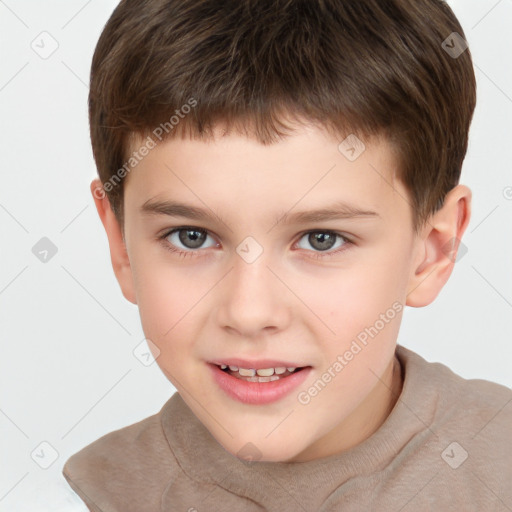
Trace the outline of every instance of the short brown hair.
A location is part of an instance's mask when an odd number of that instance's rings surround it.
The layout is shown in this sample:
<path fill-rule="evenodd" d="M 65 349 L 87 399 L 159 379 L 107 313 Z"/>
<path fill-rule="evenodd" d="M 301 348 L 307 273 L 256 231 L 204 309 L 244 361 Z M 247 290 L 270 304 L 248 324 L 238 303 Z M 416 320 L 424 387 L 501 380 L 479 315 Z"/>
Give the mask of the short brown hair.
<path fill-rule="evenodd" d="M 397 174 L 409 192 L 415 231 L 442 205 L 446 194 L 458 183 L 468 143 L 468 133 L 476 101 L 476 82 L 469 48 L 455 56 L 447 50 L 455 45 L 452 35 L 464 42 L 464 32 L 448 4 L 439 0 L 122 0 L 108 21 L 100 37 L 92 61 L 89 101 L 89 117 L 93 152 L 100 179 L 116 216 L 123 227 L 123 180 L 113 183 L 112 178 L 128 160 L 133 135 L 151 136 L 157 126 L 168 126 L 171 116 L 194 99 L 195 107 L 162 135 L 162 141 L 178 135 L 208 139 L 219 121 L 253 137 L 268 145 L 285 136 L 289 127 L 284 120 L 287 116 L 319 124 L 336 134 L 354 134 L 361 139 L 382 134 L 391 145 L 397 160 Z M 104 187 L 110 179 L 113 186 Z"/>

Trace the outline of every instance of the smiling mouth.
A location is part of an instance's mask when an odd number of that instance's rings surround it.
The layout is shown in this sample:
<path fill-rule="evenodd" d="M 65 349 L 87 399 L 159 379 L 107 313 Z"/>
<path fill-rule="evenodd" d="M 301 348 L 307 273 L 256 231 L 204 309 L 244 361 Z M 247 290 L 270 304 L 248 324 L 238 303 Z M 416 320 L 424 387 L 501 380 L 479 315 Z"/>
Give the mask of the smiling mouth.
<path fill-rule="evenodd" d="M 231 365 L 229 366 L 223 364 L 221 365 L 216 365 L 220 370 L 238 379 L 250 382 L 258 382 L 262 383 L 275 381 L 283 379 L 295 373 L 297 373 L 309 367 L 295 367 L 297 368 L 289 367 L 290 368 L 280 367 L 256 370 L 254 369 L 246 369 Z"/>

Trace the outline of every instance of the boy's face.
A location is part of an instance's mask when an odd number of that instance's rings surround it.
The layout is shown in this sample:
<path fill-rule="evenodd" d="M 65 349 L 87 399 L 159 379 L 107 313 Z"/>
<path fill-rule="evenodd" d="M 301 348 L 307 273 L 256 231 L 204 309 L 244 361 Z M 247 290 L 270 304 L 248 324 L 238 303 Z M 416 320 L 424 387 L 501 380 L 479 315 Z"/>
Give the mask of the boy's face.
<path fill-rule="evenodd" d="M 145 335 L 155 346 L 156 361 L 194 413 L 224 448 L 235 455 L 249 442 L 257 448 L 256 458 L 269 461 L 308 460 L 336 453 L 357 444 L 378 428 L 393 407 L 402 380 L 394 365 L 394 352 L 402 313 L 421 255 L 421 240 L 413 235 L 412 214 L 405 188 L 394 175 L 396 165 L 388 145 L 380 140 L 366 141 L 366 150 L 352 162 L 338 148 L 340 141 L 309 125 L 270 147 L 239 135 L 218 136 L 214 142 L 178 139 L 158 144 L 128 175 L 125 182 L 125 239 L 129 266 L 119 278 L 125 296 L 138 304 Z M 234 382 L 232 394 L 225 392 L 215 377 L 221 370 L 211 364 L 233 359 L 283 361 L 299 367 L 308 367 L 292 389 L 270 402 L 264 391 L 261 401 L 248 393 L 247 402 L 232 395 L 245 393 L 247 383 Z M 142 210 L 156 202 L 175 202 L 206 211 L 208 218 L 189 218 Z M 319 220 L 293 219 L 296 213 L 330 208 L 343 203 L 366 214 Z M 296 374 L 274 382 L 251 385 L 283 387 Z M 180 226 L 188 229 L 164 236 Z"/>

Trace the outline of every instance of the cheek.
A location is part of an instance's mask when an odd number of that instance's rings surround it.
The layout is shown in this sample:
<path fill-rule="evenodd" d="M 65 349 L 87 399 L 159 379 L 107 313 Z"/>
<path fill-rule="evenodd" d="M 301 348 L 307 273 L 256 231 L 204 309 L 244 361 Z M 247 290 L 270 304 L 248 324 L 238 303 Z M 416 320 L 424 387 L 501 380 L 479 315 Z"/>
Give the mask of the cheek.
<path fill-rule="evenodd" d="M 134 283 L 137 293 L 138 305 L 141 321 L 145 336 L 153 342 L 163 352 L 178 352 L 178 348 L 187 340 L 186 332 L 192 328 L 190 323 L 193 319 L 193 307 L 200 299 L 204 292 L 195 280 L 187 277 L 178 267 L 153 260 L 147 256 L 139 255 L 141 257 L 135 257 L 132 266 L 134 277 Z"/>
<path fill-rule="evenodd" d="M 367 357 L 378 358 L 378 351 L 387 351 L 396 338 L 400 323 L 400 313 L 403 308 L 403 279 L 397 255 L 383 254 L 378 258 L 352 265 L 346 268 L 333 269 L 331 277 L 316 281 L 315 286 L 304 287 L 304 301 L 319 320 L 314 319 L 318 324 L 317 333 L 322 332 L 320 337 L 326 345 L 324 347 L 330 359 L 350 348 L 355 339 L 361 347 L 369 348 L 370 344 L 375 347 L 367 351 Z M 375 351 L 374 355 L 369 355 Z"/>
<path fill-rule="evenodd" d="M 380 268 L 376 265 L 367 267 L 363 265 L 346 269 L 339 269 L 333 275 L 334 279 L 325 282 L 311 289 L 308 295 L 310 305 L 314 305 L 311 309 L 321 312 L 338 325 L 340 331 L 345 330 L 347 325 L 357 324 L 363 321 L 368 322 L 391 306 L 393 302 L 400 298 L 400 275 L 398 271 L 385 265 Z"/>

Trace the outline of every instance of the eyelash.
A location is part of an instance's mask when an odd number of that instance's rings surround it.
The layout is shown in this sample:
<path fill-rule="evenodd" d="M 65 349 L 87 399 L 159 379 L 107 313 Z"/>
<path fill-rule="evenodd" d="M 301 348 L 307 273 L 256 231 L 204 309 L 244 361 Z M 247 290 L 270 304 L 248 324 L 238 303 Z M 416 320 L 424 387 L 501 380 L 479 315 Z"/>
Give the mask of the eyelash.
<path fill-rule="evenodd" d="M 307 251 L 312 253 L 312 257 L 316 259 L 320 259 L 332 257 L 350 248 L 354 243 L 345 236 L 334 231 L 326 230 L 309 230 L 300 235 L 299 240 L 301 239 L 306 235 L 313 233 L 318 233 L 334 235 L 342 239 L 345 243 L 339 248 L 333 251 L 328 252 L 314 251 Z M 165 239 L 172 234 L 184 230 L 195 230 L 211 235 L 208 231 L 202 228 L 187 226 L 181 226 L 166 232 L 162 235 L 158 236 L 158 240 L 162 242 L 164 248 L 169 251 L 176 254 L 180 257 L 186 257 L 191 256 L 200 251 L 192 249 L 185 251 L 178 249 Z"/>

